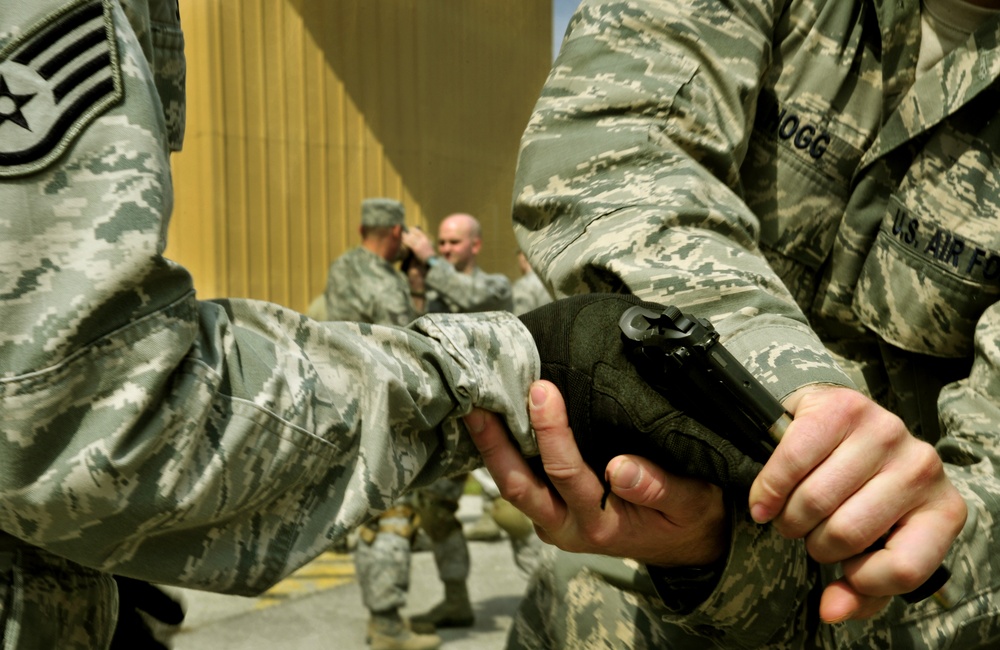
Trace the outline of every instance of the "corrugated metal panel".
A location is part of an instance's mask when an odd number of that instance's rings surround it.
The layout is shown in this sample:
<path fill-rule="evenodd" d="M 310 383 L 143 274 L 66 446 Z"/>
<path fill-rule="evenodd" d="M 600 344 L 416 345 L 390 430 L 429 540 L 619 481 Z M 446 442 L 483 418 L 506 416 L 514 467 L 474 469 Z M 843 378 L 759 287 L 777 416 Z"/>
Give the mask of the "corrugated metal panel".
<path fill-rule="evenodd" d="M 551 2 L 542 0 L 180 0 L 188 54 L 188 126 L 184 152 L 173 157 L 176 203 L 167 255 L 191 269 L 201 297 L 238 296 L 269 300 L 302 310 L 323 287 L 329 261 L 358 242 L 359 204 L 367 196 L 390 196 L 405 202 L 409 222 L 434 232 L 440 219 L 455 211 L 471 212 L 484 223 L 483 267 L 516 276 L 509 206 L 518 141 L 551 61 Z"/>

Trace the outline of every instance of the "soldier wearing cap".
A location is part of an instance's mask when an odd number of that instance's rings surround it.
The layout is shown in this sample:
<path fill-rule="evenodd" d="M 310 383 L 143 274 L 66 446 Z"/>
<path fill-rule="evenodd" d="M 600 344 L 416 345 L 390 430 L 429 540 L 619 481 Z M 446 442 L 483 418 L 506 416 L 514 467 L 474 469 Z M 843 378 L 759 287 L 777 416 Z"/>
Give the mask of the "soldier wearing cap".
<path fill-rule="evenodd" d="M 401 257 L 405 215 L 404 206 L 398 201 L 386 198 L 371 198 L 363 201 L 360 231 L 362 238 L 361 244 L 343 254 L 330 265 L 325 296 L 328 320 L 347 320 L 376 324 L 405 325 L 419 315 L 411 300 L 409 285 L 405 276 L 393 264 Z M 406 604 L 410 571 L 410 545 L 416 530 L 415 511 L 408 498 L 404 498 L 359 529 L 359 542 L 354 554 L 355 565 L 364 604 L 371 614 L 367 634 L 373 648 L 384 650 L 427 650 L 438 647 L 441 641 L 431 627 L 416 631 L 403 621 L 398 611 Z"/>
<path fill-rule="evenodd" d="M 405 210 L 400 202 L 386 198 L 372 198 L 363 201 L 360 231 L 362 240 L 360 245 L 346 252 L 331 264 L 325 294 L 327 320 L 344 320 L 377 324 L 406 325 L 418 315 L 411 300 L 409 286 L 405 277 L 393 264 L 401 258 Z"/>

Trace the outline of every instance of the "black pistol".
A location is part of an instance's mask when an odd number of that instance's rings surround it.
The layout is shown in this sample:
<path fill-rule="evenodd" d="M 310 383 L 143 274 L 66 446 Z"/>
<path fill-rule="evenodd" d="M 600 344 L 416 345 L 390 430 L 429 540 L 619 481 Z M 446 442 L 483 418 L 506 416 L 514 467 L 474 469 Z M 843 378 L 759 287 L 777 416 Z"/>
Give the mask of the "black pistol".
<path fill-rule="evenodd" d="M 674 403 L 691 405 L 690 415 L 710 428 L 728 431 L 731 442 L 756 460 L 765 462 L 793 419 L 782 406 L 719 341 L 719 335 L 709 321 L 684 314 L 676 307 L 668 306 L 659 311 L 636 306 L 625 311 L 619 321 L 626 350 L 642 375 L 650 385 Z M 947 587 L 951 572 L 941 565 L 922 586 L 902 596 L 907 602 L 914 603 L 933 595 L 942 606 L 951 608 L 963 595 Z M 877 550 L 884 544 L 884 539 L 872 545 L 866 552 Z"/>

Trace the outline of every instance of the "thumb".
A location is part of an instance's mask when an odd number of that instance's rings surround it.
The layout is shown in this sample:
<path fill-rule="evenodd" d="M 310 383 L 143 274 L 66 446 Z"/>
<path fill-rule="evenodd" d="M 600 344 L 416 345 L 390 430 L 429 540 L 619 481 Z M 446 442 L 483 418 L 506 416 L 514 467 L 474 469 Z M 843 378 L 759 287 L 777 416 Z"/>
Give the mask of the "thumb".
<path fill-rule="evenodd" d="M 665 507 L 667 478 L 662 469 L 645 459 L 635 456 L 623 455 L 613 458 L 608 464 L 605 477 L 613 492 L 622 499 L 636 505 L 651 507 L 661 510 Z"/>

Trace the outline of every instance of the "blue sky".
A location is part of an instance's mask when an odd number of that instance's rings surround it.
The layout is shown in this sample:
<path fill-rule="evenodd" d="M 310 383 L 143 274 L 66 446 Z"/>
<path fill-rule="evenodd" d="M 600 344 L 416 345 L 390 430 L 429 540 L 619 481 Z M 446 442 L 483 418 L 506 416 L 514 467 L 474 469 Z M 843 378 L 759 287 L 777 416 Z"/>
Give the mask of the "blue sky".
<path fill-rule="evenodd" d="M 553 58 L 557 52 L 567 25 L 580 0 L 553 0 Z"/>

